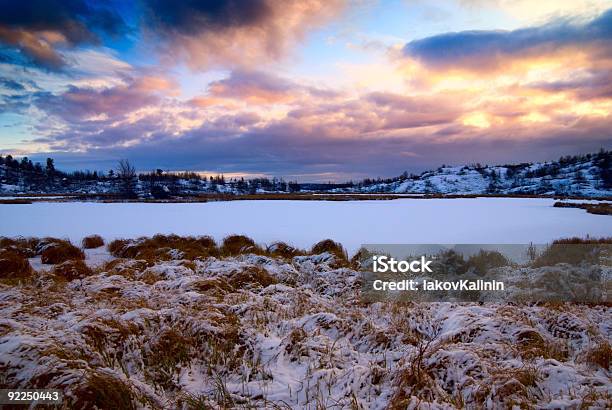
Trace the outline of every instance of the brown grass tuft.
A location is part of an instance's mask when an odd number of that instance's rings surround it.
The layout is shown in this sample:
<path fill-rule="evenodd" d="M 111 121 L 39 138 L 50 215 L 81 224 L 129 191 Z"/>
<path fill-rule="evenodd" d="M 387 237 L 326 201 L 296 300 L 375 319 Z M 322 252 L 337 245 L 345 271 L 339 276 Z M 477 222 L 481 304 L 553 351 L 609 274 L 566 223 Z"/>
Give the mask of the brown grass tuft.
<path fill-rule="evenodd" d="M 113 375 L 102 371 L 90 371 L 85 378 L 85 384 L 79 390 L 75 392 L 75 402 L 71 404 L 76 408 L 120 409 L 132 410 L 136 408 L 135 403 L 135 396 L 132 390 L 124 381 Z"/>
<path fill-rule="evenodd" d="M 538 331 L 526 329 L 520 332 L 517 336 L 517 345 L 520 355 L 525 359 L 531 359 L 539 357 L 547 359 L 554 359 L 559 361 L 563 361 L 567 358 L 568 352 L 560 345 L 544 339 Z"/>
<path fill-rule="evenodd" d="M 81 260 L 69 260 L 67 261 L 55 266 L 52 272 L 55 275 L 68 281 L 71 281 L 75 279 L 82 279 L 88 276 L 93 275 L 94 272 Z"/>
<path fill-rule="evenodd" d="M 266 287 L 279 282 L 263 268 L 256 266 L 249 266 L 243 270 L 233 273 L 228 282 L 235 288 L 240 288 L 251 285 Z"/>
<path fill-rule="evenodd" d="M 19 253 L 23 256 L 27 258 L 33 257 L 37 255 L 37 249 L 39 245 L 40 240 L 36 238 L 25 238 L 21 237 L 13 238 L 0 237 L 0 249 L 6 249 L 13 250 Z"/>
<path fill-rule="evenodd" d="M 228 281 L 223 278 L 203 278 L 191 283 L 190 288 L 198 292 L 206 294 L 221 296 L 234 291 L 233 287 Z"/>
<path fill-rule="evenodd" d="M 170 328 L 163 331 L 152 341 L 150 350 L 146 352 L 143 358 L 144 362 L 147 366 L 145 370 L 145 377 L 150 380 L 156 385 L 166 389 L 175 388 L 174 378 L 179 370 L 179 366 L 188 364 L 190 360 L 190 353 L 195 340 L 183 334 L 184 333 L 174 328 Z"/>
<path fill-rule="evenodd" d="M 27 278 L 32 276 L 33 272 L 28 259 L 18 252 L 14 250 L 4 249 L 0 249 L 0 279 L 12 279 Z"/>
<path fill-rule="evenodd" d="M 130 240 L 122 239 L 117 239 L 112 241 L 107 245 L 107 249 L 111 255 L 115 256 L 116 257 L 121 258 L 124 256 L 121 256 L 124 251 L 125 247 L 131 242 Z"/>
<path fill-rule="evenodd" d="M 176 259 L 176 251 L 173 255 L 172 250 L 176 250 L 181 258 L 193 260 L 197 258 L 205 258 L 211 256 L 218 256 L 218 250 L 215 242 L 212 238 L 207 236 L 195 237 L 181 237 L 177 235 L 156 235 L 151 238 L 141 238 L 137 240 L 130 240 L 120 239 L 112 241 L 108 246 L 108 250 L 114 257 L 140 259 L 152 261 Z"/>
<path fill-rule="evenodd" d="M 58 264 L 70 260 L 85 260 L 85 255 L 83 251 L 70 243 L 69 241 L 56 239 L 45 247 L 41 254 L 41 260 L 43 264 Z"/>
<path fill-rule="evenodd" d="M 104 239 L 99 235 L 91 235 L 84 238 L 83 237 L 82 243 L 82 247 L 85 249 L 92 249 L 100 247 L 104 245 Z"/>
<path fill-rule="evenodd" d="M 236 256 L 236 255 L 252 253 L 257 254 L 261 254 L 265 253 L 252 239 L 246 236 L 242 235 L 231 235 L 224 238 L 221 248 L 221 255 L 224 256 Z"/>
<path fill-rule="evenodd" d="M 587 362 L 591 364 L 596 365 L 604 369 L 609 370 L 612 360 L 612 348 L 609 342 L 604 341 L 599 344 L 593 348 L 588 351 L 586 358 Z"/>
<path fill-rule="evenodd" d="M 312 247 L 311 252 L 313 254 L 319 254 L 327 252 L 333 254 L 339 259 L 343 261 L 348 261 L 348 257 L 346 251 L 341 244 L 330 239 L 326 239 L 317 243 Z"/>
<path fill-rule="evenodd" d="M 281 257 L 286 259 L 290 259 L 296 256 L 305 255 L 306 252 L 297 248 L 291 246 L 284 242 L 275 242 L 268 246 L 266 250 L 266 253 L 273 257 Z"/>

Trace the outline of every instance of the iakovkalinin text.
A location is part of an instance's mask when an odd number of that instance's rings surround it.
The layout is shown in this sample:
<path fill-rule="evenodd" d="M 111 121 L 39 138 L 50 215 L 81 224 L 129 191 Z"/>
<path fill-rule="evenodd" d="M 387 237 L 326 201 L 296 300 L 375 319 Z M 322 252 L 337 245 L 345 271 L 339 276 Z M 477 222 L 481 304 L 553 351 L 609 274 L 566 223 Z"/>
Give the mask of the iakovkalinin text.
<path fill-rule="evenodd" d="M 375 279 L 372 284 L 373 291 L 417 291 L 421 290 L 428 291 L 505 291 L 505 286 L 503 282 L 494 280 L 488 281 L 480 279 L 476 280 L 463 279 L 452 281 L 423 279 L 419 280 L 409 279 L 389 280 Z M 373 258 L 373 273 L 434 273 L 429 265 L 434 261 L 426 259 L 425 255 L 418 259 L 410 261 L 404 260 L 397 260 L 391 257 L 384 255 L 375 255 Z"/>

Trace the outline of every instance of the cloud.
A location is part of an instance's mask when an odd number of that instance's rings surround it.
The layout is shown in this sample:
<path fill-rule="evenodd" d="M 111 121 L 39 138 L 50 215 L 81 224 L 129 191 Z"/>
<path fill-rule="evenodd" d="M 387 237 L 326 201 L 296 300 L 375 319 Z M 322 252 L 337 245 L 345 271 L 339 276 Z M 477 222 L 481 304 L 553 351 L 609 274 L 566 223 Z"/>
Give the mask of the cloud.
<path fill-rule="evenodd" d="M 151 37 L 156 38 L 163 44 L 162 49 L 166 61 L 185 60 L 192 69 L 201 69 L 216 66 L 250 67 L 275 61 L 285 56 L 294 44 L 302 39 L 308 31 L 319 26 L 334 16 L 343 8 L 345 0 L 309 0 L 290 2 L 282 2 L 271 0 L 237 0 L 202 2 L 180 2 L 165 0 L 148 0 L 143 2 L 145 10 L 143 22 L 144 29 Z"/>
<path fill-rule="evenodd" d="M 0 78 L 0 87 L 13 91 L 21 91 L 25 90 L 25 86 L 19 82 L 8 78 Z"/>
<path fill-rule="evenodd" d="M 34 101 L 36 106 L 47 113 L 61 118 L 65 121 L 71 123 L 109 118 L 114 122 L 119 121 L 138 109 L 160 103 L 162 99 L 161 96 L 167 94 L 174 94 L 175 85 L 166 78 L 154 76 L 144 76 L 137 79 L 131 79 L 125 84 L 100 89 L 96 88 L 70 86 L 66 91 L 59 94 L 54 94 L 47 92 L 39 92 L 34 95 Z"/>
<path fill-rule="evenodd" d="M 539 26 L 507 31 L 467 31 L 447 33 L 409 42 L 404 48 L 404 55 L 422 62 L 429 67 L 437 69 L 466 69 L 476 71 L 488 71 L 504 69 L 509 60 L 531 58 L 565 52 L 569 49 L 589 50 L 595 58 L 612 59 L 612 8 L 587 23 L 570 19 L 561 19 Z"/>
<path fill-rule="evenodd" d="M 505 128 L 482 130 L 454 124 L 455 132 L 437 134 L 433 131 L 447 128 L 401 130 L 398 134 L 376 134 L 369 137 L 337 138 L 319 134 L 316 129 L 307 134 L 293 126 L 289 120 L 241 132 L 237 123 L 228 117 L 223 120 L 224 124 L 206 125 L 186 132 L 179 137 L 163 131 L 157 131 L 146 140 L 136 144 L 124 143 L 123 136 L 145 132 L 155 127 L 154 122 L 133 124 L 128 128 L 107 129 L 102 135 L 92 135 L 92 140 L 86 142 L 91 148 L 84 152 L 96 159 L 129 158 L 140 169 L 153 169 L 157 167 L 172 169 L 212 170 L 222 172 L 260 173 L 299 179 L 304 181 L 357 178 L 398 175 L 405 170 L 416 172 L 437 167 L 441 164 L 488 163 L 505 163 L 558 158 L 569 153 L 595 151 L 609 142 L 609 122 L 602 119 L 586 119 L 570 127 L 556 127 L 552 129 L 516 126 Z M 90 167 L 89 162 L 83 161 L 80 167 Z M 123 142 L 109 145 L 106 140 Z M 115 164 L 109 161 L 109 168 Z"/>
<path fill-rule="evenodd" d="M 18 52 L 4 53 L 6 58 L 29 63 L 53 70 L 58 70 L 65 66 L 66 62 L 60 50 L 64 47 L 73 47 L 80 44 L 98 44 L 100 40 L 98 32 L 109 34 L 117 34 L 125 28 L 123 20 L 112 8 L 112 1 L 90 2 L 83 0 L 44 0 L 18 1 L 2 0 L 0 4 L 0 41 Z"/>
<path fill-rule="evenodd" d="M 112 0 L 48 0 L 16 1 L 0 0 L 0 59 L 19 65 L 32 65 L 55 71 L 62 70 L 71 64 L 64 51 L 86 45 L 101 46 L 108 37 L 133 31 L 137 42 L 143 41 L 158 52 L 161 60 L 171 64 L 185 61 L 192 69 L 206 69 L 213 65 L 228 67 L 251 67 L 275 61 L 285 56 L 308 32 L 334 17 L 342 9 L 346 0 L 307 0 L 292 2 L 281 2 L 270 0 L 193 1 L 145 0 L 126 5 Z"/>
<path fill-rule="evenodd" d="M 612 99 L 612 71 L 608 70 L 590 70 L 580 76 L 575 76 L 570 79 L 556 79 L 547 81 L 535 82 L 528 85 L 532 88 L 552 93 L 563 92 L 571 92 L 580 100 L 603 99 Z"/>
<path fill-rule="evenodd" d="M 310 97 L 320 97 L 328 100 L 341 96 L 338 92 L 333 90 L 308 86 L 267 72 L 241 69 L 232 71 L 227 78 L 211 82 L 208 87 L 207 96 L 203 99 L 195 100 L 204 106 L 214 101 L 219 102 L 223 99 L 240 101 L 255 105 L 264 104 L 283 104 Z"/>
<path fill-rule="evenodd" d="M 233 70 L 228 78 L 212 82 L 207 89 L 211 97 L 222 98 L 242 99 L 252 103 L 274 103 L 287 102 L 292 100 L 296 97 L 295 93 L 300 87 L 296 84 L 288 80 L 280 78 L 274 75 L 257 71 Z"/>

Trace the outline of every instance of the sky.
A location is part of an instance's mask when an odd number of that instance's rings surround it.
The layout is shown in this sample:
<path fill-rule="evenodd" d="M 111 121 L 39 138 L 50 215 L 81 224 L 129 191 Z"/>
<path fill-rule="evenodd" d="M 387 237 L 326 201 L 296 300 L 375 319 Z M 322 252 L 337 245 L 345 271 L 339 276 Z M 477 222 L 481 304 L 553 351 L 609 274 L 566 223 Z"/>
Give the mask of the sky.
<path fill-rule="evenodd" d="M 612 0 L 354 0 L 311 0 L 284 2 L 273 0 L 146 0 L 132 1 L 38 0 L 24 1 L 0 0 L 0 153 L 42 160 L 51 155 L 60 169 L 109 170 L 121 159 L 128 159 L 140 170 L 188 170 L 233 176 L 276 176 L 299 181 L 341 181 L 371 177 L 388 177 L 447 165 L 512 163 L 551 160 L 566 155 L 612 148 Z"/>

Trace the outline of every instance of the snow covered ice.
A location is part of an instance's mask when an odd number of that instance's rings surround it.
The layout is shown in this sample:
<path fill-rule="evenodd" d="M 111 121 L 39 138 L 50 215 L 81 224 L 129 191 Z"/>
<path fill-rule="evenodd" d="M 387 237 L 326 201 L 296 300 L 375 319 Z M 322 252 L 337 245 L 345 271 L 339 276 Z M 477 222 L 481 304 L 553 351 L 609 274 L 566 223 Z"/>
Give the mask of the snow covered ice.
<path fill-rule="evenodd" d="M 516 198 L 462 198 L 458 199 L 400 199 L 388 201 L 272 201 L 263 200 L 196 203 L 102 203 L 80 202 L 54 203 L 34 203 L 30 205 L 4 205 L 0 207 L 0 236 L 50 236 L 70 239 L 77 244 L 86 235 L 97 233 L 108 239 L 150 236 L 159 233 L 172 233 L 180 235 L 212 235 L 217 241 L 230 234 L 246 234 L 261 243 L 285 241 L 295 246 L 306 248 L 324 238 L 331 238 L 343 244 L 352 255 L 364 243 L 545 243 L 561 237 L 608 236 L 612 233 L 612 218 L 590 214 L 581 209 L 553 208 L 554 199 Z"/>

